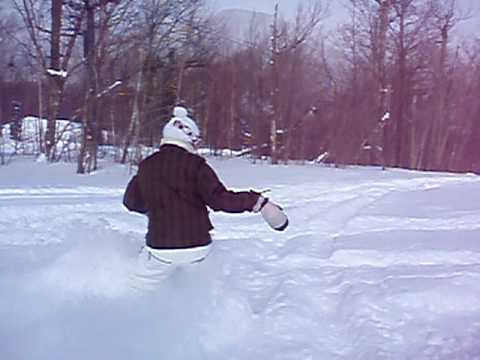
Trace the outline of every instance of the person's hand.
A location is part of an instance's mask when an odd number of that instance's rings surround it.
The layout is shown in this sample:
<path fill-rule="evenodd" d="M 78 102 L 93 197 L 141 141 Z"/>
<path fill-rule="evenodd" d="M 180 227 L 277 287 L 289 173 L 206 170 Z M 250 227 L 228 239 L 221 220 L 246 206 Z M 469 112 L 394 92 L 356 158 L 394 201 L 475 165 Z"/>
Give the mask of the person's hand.
<path fill-rule="evenodd" d="M 253 209 L 254 212 L 261 212 L 262 216 L 269 226 L 275 230 L 280 231 L 284 231 L 288 226 L 289 221 L 286 215 L 281 207 L 263 196 L 259 195 L 259 197 Z"/>

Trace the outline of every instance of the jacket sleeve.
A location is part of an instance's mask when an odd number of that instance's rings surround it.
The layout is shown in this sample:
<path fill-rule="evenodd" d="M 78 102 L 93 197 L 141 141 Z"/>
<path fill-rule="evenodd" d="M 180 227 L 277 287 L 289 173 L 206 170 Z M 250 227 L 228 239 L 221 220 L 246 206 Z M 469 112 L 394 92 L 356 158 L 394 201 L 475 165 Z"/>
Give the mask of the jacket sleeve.
<path fill-rule="evenodd" d="M 148 210 L 147 209 L 145 201 L 140 190 L 139 183 L 137 175 L 135 175 L 129 182 L 125 191 L 123 199 L 123 205 L 130 211 L 138 212 L 139 213 L 146 214 Z"/>
<path fill-rule="evenodd" d="M 251 191 L 242 191 L 238 192 L 227 190 L 214 171 L 205 161 L 200 167 L 197 178 L 197 189 L 201 197 L 205 204 L 215 211 L 222 211 L 232 213 L 239 213 L 247 211 L 252 211 L 259 197 L 258 193 Z"/>

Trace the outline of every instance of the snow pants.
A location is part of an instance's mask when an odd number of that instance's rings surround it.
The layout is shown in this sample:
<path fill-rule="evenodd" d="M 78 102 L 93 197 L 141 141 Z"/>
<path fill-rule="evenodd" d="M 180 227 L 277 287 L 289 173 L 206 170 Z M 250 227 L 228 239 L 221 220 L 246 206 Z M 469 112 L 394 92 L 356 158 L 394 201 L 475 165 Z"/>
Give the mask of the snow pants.
<path fill-rule="evenodd" d="M 181 266 L 192 266 L 202 261 L 207 257 L 211 250 L 212 244 L 205 246 L 183 249 L 154 249 L 147 246 L 143 247 L 139 255 L 135 275 L 135 288 L 139 290 L 153 290 L 159 286 L 162 282 L 166 280 L 175 269 Z"/>

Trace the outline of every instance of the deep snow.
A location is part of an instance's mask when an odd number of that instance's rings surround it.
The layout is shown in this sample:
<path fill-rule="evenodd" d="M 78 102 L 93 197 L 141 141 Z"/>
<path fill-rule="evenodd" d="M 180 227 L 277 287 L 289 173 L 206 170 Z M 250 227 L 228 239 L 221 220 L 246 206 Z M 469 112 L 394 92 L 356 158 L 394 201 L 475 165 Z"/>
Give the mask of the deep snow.
<path fill-rule="evenodd" d="M 335 169 L 318 166 L 274 166 L 250 163 L 244 160 L 208 160 L 229 187 L 240 189 L 272 189 L 270 196 L 284 207 L 290 218 L 290 227 L 284 234 L 271 231 L 258 214 L 233 215 L 213 213 L 215 248 L 206 262 L 177 271 L 157 292 L 132 291 L 132 275 L 137 254 L 142 245 L 146 222 L 142 216 L 129 213 L 120 205 L 123 189 L 131 174 L 128 167 L 109 165 L 92 175 L 76 176 L 74 164 L 45 164 L 17 158 L 11 164 L 0 169 L 0 359 L 322 359 L 480 359 L 480 177 L 471 174 L 460 175 L 360 168 Z"/>

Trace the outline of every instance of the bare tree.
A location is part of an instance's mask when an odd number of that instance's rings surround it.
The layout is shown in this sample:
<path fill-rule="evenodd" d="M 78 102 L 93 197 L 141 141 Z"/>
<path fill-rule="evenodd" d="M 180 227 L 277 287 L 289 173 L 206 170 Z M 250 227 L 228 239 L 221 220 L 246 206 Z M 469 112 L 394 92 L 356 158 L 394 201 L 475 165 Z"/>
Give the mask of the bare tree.
<path fill-rule="evenodd" d="M 480 39 L 477 39 L 475 43 L 469 46 L 467 58 L 459 69 L 457 83 L 459 83 L 462 90 L 458 94 L 459 99 L 457 105 L 457 128 L 459 128 L 459 133 L 460 143 L 456 150 L 454 158 L 458 164 L 454 169 L 458 171 L 466 170 L 480 173 L 480 160 L 478 156 L 478 152 L 480 141 L 480 127 L 477 122 L 480 116 L 480 103 L 477 101 L 480 93 Z M 465 121 L 461 122 L 462 118 Z"/>
<path fill-rule="evenodd" d="M 140 103 L 133 105 L 138 110 L 132 113 L 129 130 L 125 137 L 122 161 L 127 161 L 128 148 L 139 144 L 140 136 L 148 127 L 149 131 L 153 127 L 160 128 L 171 112 L 176 103 L 181 102 L 181 95 L 183 87 L 183 79 L 187 69 L 198 66 L 198 56 L 192 48 L 199 49 L 198 40 L 202 34 L 198 14 L 203 2 L 199 0 L 190 0 L 181 2 L 173 1 L 143 0 L 139 5 L 139 9 L 131 39 L 134 52 L 143 52 L 142 61 L 136 63 L 138 79 L 146 79 L 141 81 L 141 86 L 136 88 L 139 92 L 134 99 Z M 154 82 L 161 82 L 161 87 L 154 86 Z"/>
<path fill-rule="evenodd" d="M 447 142 L 449 138 L 449 134 L 452 124 L 452 108 L 451 104 L 452 90 L 451 83 L 452 75 L 452 61 L 449 61 L 449 50 L 451 30 L 460 22 L 468 17 L 468 13 L 460 13 L 456 0 L 441 0 L 443 1 L 432 2 L 433 28 L 432 48 L 433 52 L 432 60 L 432 73 L 433 91 L 431 95 L 431 118 L 426 129 L 425 129 L 421 143 L 420 154 L 418 158 L 418 166 L 425 169 L 432 168 L 448 168 Z"/>
<path fill-rule="evenodd" d="M 334 113 L 331 121 L 333 122 L 329 153 L 336 163 L 353 162 L 385 165 L 385 140 L 386 120 L 389 114 L 389 97 L 391 93 L 391 88 L 388 71 L 391 57 L 391 47 L 388 42 L 389 26 L 392 15 L 392 1 L 360 0 L 349 0 L 350 21 L 342 26 L 338 34 L 340 38 L 335 47 L 341 56 L 333 68 L 333 75 L 328 76 L 335 85 L 334 94 Z"/>
<path fill-rule="evenodd" d="M 89 172 L 97 169 L 97 153 L 101 128 L 98 109 L 98 104 L 102 97 L 119 84 L 115 82 L 107 87 L 101 76 L 106 59 L 111 51 L 112 42 L 110 41 L 110 36 L 115 33 L 115 29 L 124 21 L 132 1 L 127 1 L 121 2 L 114 0 L 104 0 L 98 3 L 92 0 L 84 0 L 84 6 L 86 14 L 86 28 L 84 36 L 84 53 L 86 72 L 86 88 L 87 90 L 83 114 L 83 131 L 82 142 L 77 164 L 77 173 L 82 173 Z"/>
<path fill-rule="evenodd" d="M 292 31 L 287 23 L 280 24 L 279 17 L 279 7 L 277 2 L 275 7 L 274 18 L 272 26 L 271 41 L 271 55 L 270 59 L 271 71 L 271 115 L 270 140 L 271 160 L 272 164 L 277 164 L 279 155 L 278 150 L 278 132 L 285 134 L 290 143 L 284 145 L 284 158 L 288 160 L 293 135 L 288 132 L 293 132 L 294 126 L 291 122 L 291 110 L 294 106 L 292 102 L 294 89 L 292 87 L 297 82 L 298 76 L 298 70 L 302 55 L 302 47 L 314 32 L 317 26 L 324 17 L 326 9 L 320 1 L 309 2 L 307 8 L 300 4 L 297 11 L 295 23 Z M 280 87 L 281 73 L 285 73 L 290 76 L 286 83 L 287 87 L 282 90 Z M 286 111 L 286 117 L 280 122 L 283 107 Z M 281 69 L 283 63 L 286 68 Z M 279 127 L 281 122 L 283 128 Z M 286 108 L 280 105 L 283 103 Z"/>
<path fill-rule="evenodd" d="M 52 161 L 56 159 L 55 146 L 57 141 L 56 134 L 56 121 L 64 90 L 66 80 L 69 74 L 69 67 L 76 41 L 80 34 L 84 10 L 80 3 L 71 1 L 65 3 L 61 0 L 52 0 L 49 8 L 47 2 L 36 0 L 12 0 L 15 9 L 22 19 L 29 36 L 29 42 L 25 43 L 19 37 L 18 42 L 22 45 L 39 66 L 48 82 L 47 93 L 47 110 L 48 122 L 45 147 L 48 159 Z M 33 52 L 28 51 L 32 48 Z"/>
<path fill-rule="evenodd" d="M 375 0 L 379 4 L 374 30 L 374 38 L 372 39 L 373 49 L 373 58 L 376 70 L 375 77 L 377 81 L 378 87 L 374 93 L 378 94 L 378 107 L 375 113 L 375 117 L 377 122 L 372 133 L 378 139 L 369 145 L 372 147 L 371 152 L 375 152 L 376 150 L 380 150 L 382 159 L 382 165 L 385 169 L 386 163 L 386 141 L 387 121 L 390 120 L 390 101 L 392 89 L 387 76 L 387 51 L 388 31 L 390 23 L 390 18 L 391 10 L 395 0 Z"/>

